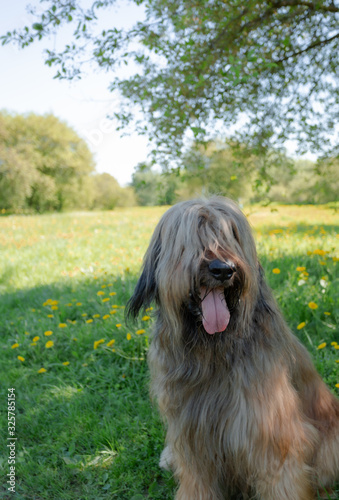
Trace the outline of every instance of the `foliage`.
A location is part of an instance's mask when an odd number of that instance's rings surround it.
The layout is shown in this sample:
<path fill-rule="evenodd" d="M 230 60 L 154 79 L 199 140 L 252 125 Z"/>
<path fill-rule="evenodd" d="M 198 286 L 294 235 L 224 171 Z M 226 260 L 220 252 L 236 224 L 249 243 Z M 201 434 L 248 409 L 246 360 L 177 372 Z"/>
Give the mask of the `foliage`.
<path fill-rule="evenodd" d="M 174 498 L 175 485 L 171 474 L 158 468 L 158 462 L 164 441 L 164 430 L 156 409 L 152 407 L 148 393 L 148 371 L 145 358 L 151 331 L 154 310 L 134 324 L 126 325 L 124 321 L 124 307 L 135 285 L 141 262 L 153 229 L 164 209 L 146 207 L 109 212 L 0 217 L 0 232 L 3 249 L 0 255 L 1 335 L 0 375 L 4 389 L 14 387 L 16 396 L 16 499 L 21 500 L 29 498 L 68 500 L 76 498 L 91 500 L 135 500 L 143 498 L 158 500 Z M 338 315 L 336 281 L 336 229 L 339 215 L 326 207 L 276 207 L 275 211 L 251 206 L 250 221 L 255 230 L 259 255 L 275 295 L 290 326 L 309 350 L 318 370 L 334 392 L 338 393 Z M 7 457 L 5 453 L 1 459 L 0 497 L 10 498 L 6 489 L 8 468 Z M 0 438 L 2 450 L 7 450 L 7 411 L 0 414 L 3 431 Z"/>
<path fill-rule="evenodd" d="M 133 190 L 126 188 L 121 188 L 116 179 L 108 173 L 104 173 L 102 174 L 96 174 L 93 178 L 95 196 L 93 202 L 93 208 L 98 209 L 112 210 L 117 206 L 132 206 L 136 204 L 135 196 Z"/>
<path fill-rule="evenodd" d="M 7 209 L 30 208 L 39 212 L 50 210 L 59 210 L 76 207 L 83 207 L 88 195 L 86 188 L 86 179 L 93 170 L 94 166 L 92 155 L 84 141 L 67 125 L 52 115 L 39 116 L 32 113 L 27 115 L 13 115 L 2 112 L 0 119 L 0 194 L 2 208 Z"/>
<path fill-rule="evenodd" d="M 73 36 L 62 51 L 46 50 L 46 64 L 57 67 L 57 78 L 75 78 L 80 76 L 85 53 L 104 70 L 117 70 L 120 64 L 131 64 L 132 76 L 115 77 L 110 90 L 117 89 L 128 101 L 117 115 L 122 127 L 133 121 L 135 114 L 131 110 L 130 102 L 140 106 L 145 120 L 135 123 L 139 131 L 150 135 L 154 142 L 154 152 L 166 165 L 170 156 L 177 157 L 189 139 L 203 142 L 207 139 L 227 132 L 233 144 L 247 144 L 253 154 L 264 157 L 267 152 L 291 139 L 297 142 L 299 153 L 307 151 L 334 157 L 339 153 L 335 123 L 338 112 L 339 97 L 336 71 L 339 61 L 338 0 L 263 0 L 234 1 L 142 0 L 133 0 L 138 5 L 142 5 L 145 18 L 128 31 L 112 26 L 100 31 L 95 24 L 103 9 L 116 5 L 116 0 L 94 1 L 89 9 L 81 8 L 80 3 L 57 0 L 41 1 L 41 9 L 34 24 L 21 30 L 9 31 L 1 37 L 3 43 L 17 42 L 21 48 L 47 37 L 61 29 L 63 25 L 73 24 Z"/>
<path fill-rule="evenodd" d="M 144 206 L 169 205 L 174 203 L 177 199 L 177 190 L 182 186 L 179 178 L 175 172 L 168 172 L 160 173 L 155 171 L 150 164 L 144 163 L 139 163 L 136 167 L 132 177 L 131 185 L 135 191 L 137 200 L 139 205 Z"/>

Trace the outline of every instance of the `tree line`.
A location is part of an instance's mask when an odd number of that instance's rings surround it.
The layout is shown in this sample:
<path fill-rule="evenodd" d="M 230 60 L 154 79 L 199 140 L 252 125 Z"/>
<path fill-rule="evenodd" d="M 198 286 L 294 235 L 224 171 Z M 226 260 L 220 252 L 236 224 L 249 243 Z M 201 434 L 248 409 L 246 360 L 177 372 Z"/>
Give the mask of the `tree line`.
<path fill-rule="evenodd" d="M 190 197 L 217 193 L 230 197 L 242 203 L 272 201 L 287 203 L 326 203 L 336 200 L 339 189 L 339 159 L 329 160 L 317 165 L 309 161 L 293 161 L 280 151 L 271 150 L 264 159 L 230 148 L 227 142 L 213 141 L 204 146 L 195 143 L 186 154 L 181 168 L 164 171 L 155 169 L 151 163 L 141 163 L 136 166 L 130 185 L 124 188 L 108 173 L 98 174 L 95 170 L 95 165 L 92 154 L 84 140 L 79 137 L 73 129 L 51 114 L 42 116 L 34 114 L 23 115 L 1 112 L 0 117 L 0 210 L 7 212 L 37 212 L 75 210 L 110 210 L 120 206 L 147 205 L 168 205 Z M 265 167 L 265 176 L 260 175 Z"/>

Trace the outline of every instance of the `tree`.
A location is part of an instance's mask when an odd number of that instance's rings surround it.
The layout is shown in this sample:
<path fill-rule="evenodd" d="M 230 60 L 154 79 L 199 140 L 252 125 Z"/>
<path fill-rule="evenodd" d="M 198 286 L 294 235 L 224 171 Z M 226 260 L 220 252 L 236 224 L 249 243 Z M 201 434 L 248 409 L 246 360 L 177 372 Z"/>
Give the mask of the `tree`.
<path fill-rule="evenodd" d="M 220 135 L 228 133 L 232 147 L 238 144 L 248 145 L 241 151 L 263 156 L 274 147 L 282 147 L 287 139 L 297 142 L 299 154 L 310 151 L 326 157 L 338 155 L 338 139 L 335 124 L 339 106 L 338 78 L 336 73 L 339 60 L 339 0 L 232 0 L 133 0 L 136 4 L 144 6 L 145 19 L 127 31 L 113 27 L 102 31 L 95 29 L 95 23 L 102 9 L 112 7 L 116 0 L 94 0 L 90 9 L 83 9 L 76 0 L 41 0 L 44 11 L 35 17 L 37 22 L 21 31 L 10 31 L 1 37 L 3 43 L 15 42 L 24 47 L 57 31 L 62 25 L 74 23 L 73 38 L 60 53 L 47 49 L 46 64 L 57 67 L 57 78 L 75 78 L 81 76 L 83 54 L 91 50 L 91 59 L 105 70 L 116 70 L 120 64 L 134 62 L 139 68 L 128 78 L 115 77 L 110 89 L 120 91 L 127 105 L 117 113 L 122 128 L 132 122 L 135 115 L 131 110 L 131 102 L 139 106 L 145 119 L 135 124 L 140 133 L 149 134 L 155 146 L 153 152 L 165 164 L 169 157 L 178 157 L 187 143 L 187 137 L 201 143 L 214 136 L 217 129 Z"/>
<path fill-rule="evenodd" d="M 138 203 L 143 206 L 170 205 L 176 201 L 177 197 L 177 191 L 181 182 L 175 172 L 165 172 L 162 176 L 160 173 L 153 170 L 151 165 L 146 163 L 139 163 L 136 167 L 132 177 L 131 187 L 134 189 Z"/>
<path fill-rule="evenodd" d="M 94 184 L 94 191 L 95 195 L 93 201 L 93 208 L 97 209 L 112 210 L 117 206 L 132 206 L 136 204 L 134 193 L 130 188 L 121 188 L 116 179 L 108 173 L 104 173 L 100 174 L 96 174 L 92 179 Z"/>
<path fill-rule="evenodd" d="M 30 208 L 37 211 L 58 210 L 73 208 L 85 208 L 89 196 L 87 178 L 94 168 L 92 155 L 84 141 L 68 126 L 52 115 L 39 116 L 32 113 L 27 115 L 15 115 L 0 113 L 0 198 L 2 208 L 16 209 L 21 208 Z"/>

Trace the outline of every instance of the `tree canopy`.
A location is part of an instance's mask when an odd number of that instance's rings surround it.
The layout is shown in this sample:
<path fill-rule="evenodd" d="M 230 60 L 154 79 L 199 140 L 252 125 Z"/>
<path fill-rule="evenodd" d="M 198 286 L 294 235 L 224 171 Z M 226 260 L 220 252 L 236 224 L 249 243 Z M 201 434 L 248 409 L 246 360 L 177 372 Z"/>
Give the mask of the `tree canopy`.
<path fill-rule="evenodd" d="M 338 156 L 338 129 L 335 125 L 339 110 L 338 74 L 339 52 L 339 0 L 228 0 L 133 0 L 144 9 L 145 18 L 128 31 L 113 25 L 104 30 L 97 27 L 104 10 L 120 3 L 115 0 L 94 0 L 89 10 L 82 8 L 79 0 L 41 0 L 40 10 L 36 15 L 36 22 L 22 30 L 12 30 L 2 36 L 2 43 L 16 42 L 23 47 L 59 31 L 64 24 L 74 24 L 72 40 L 59 53 L 51 49 L 46 51 L 46 63 L 57 68 L 56 78 L 71 78 L 81 77 L 84 61 L 89 59 L 103 69 L 112 71 L 111 91 L 118 91 L 125 99 L 117 117 L 122 128 L 135 120 L 135 113 L 131 111 L 131 102 L 140 107 L 144 117 L 135 123 L 137 130 L 153 139 L 155 155 L 164 159 L 181 154 L 189 138 L 202 143 L 216 136 L 228 136 L 233 146 L 238 144 L 247 145 L 252 154 L 263 155 L 274 147 L 283 146 L 287 139 L 297 143 L 298 153 L 311 152 L 323 157 Z M 130 76 L 119 76 L 118 66 L 131 63 Z"/>

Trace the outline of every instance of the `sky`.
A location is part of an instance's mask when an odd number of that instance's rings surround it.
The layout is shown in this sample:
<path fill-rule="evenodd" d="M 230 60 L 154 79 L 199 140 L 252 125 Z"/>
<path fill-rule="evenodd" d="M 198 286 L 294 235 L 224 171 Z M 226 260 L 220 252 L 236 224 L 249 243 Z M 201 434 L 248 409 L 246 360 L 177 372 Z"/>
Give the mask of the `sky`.
<path fill-rule="evenodd" d="M 135 166 L 140 162 L 147 160 L 148 139 L 135 134 L 121 138 L 119 132 L 115 131 L 113 124 L 106 120 L 107 113 L 114 111 L 117 104 L 107 89 L 112 76 L 104 72 L 96 71 L 76 83 L 52 79 L 56 72 L 56 68 L 50 68 L 44 64 L 43 49 L 56 46 L 61 49 L 63 40 L 61 36 L 56 35 L 55 40 L 36 42 L 22 50 L 10 45 L 0 46 L 0 109 L 18 113 L 33 112 L 39 114 L 52 113 L 73 128 L 87 143 L 94 156 L 97 171 L 109 173 L 116 178 L 121 186 L 127 185 L 130 181 Z M 31 24 L 32 18 L 26 11 L 26 5 L 40 6 L 38 0 L 17 0 L 7 3 L 0 18 L 0 34 Z M 135 4 L 121 0 L 122 8 L 104 9 L 106 26 L 110 24 L 127 27 L 132 25 L 143 15 Z M 82 4 L 92 4 L 87 0 L 83 0 Z"/>

